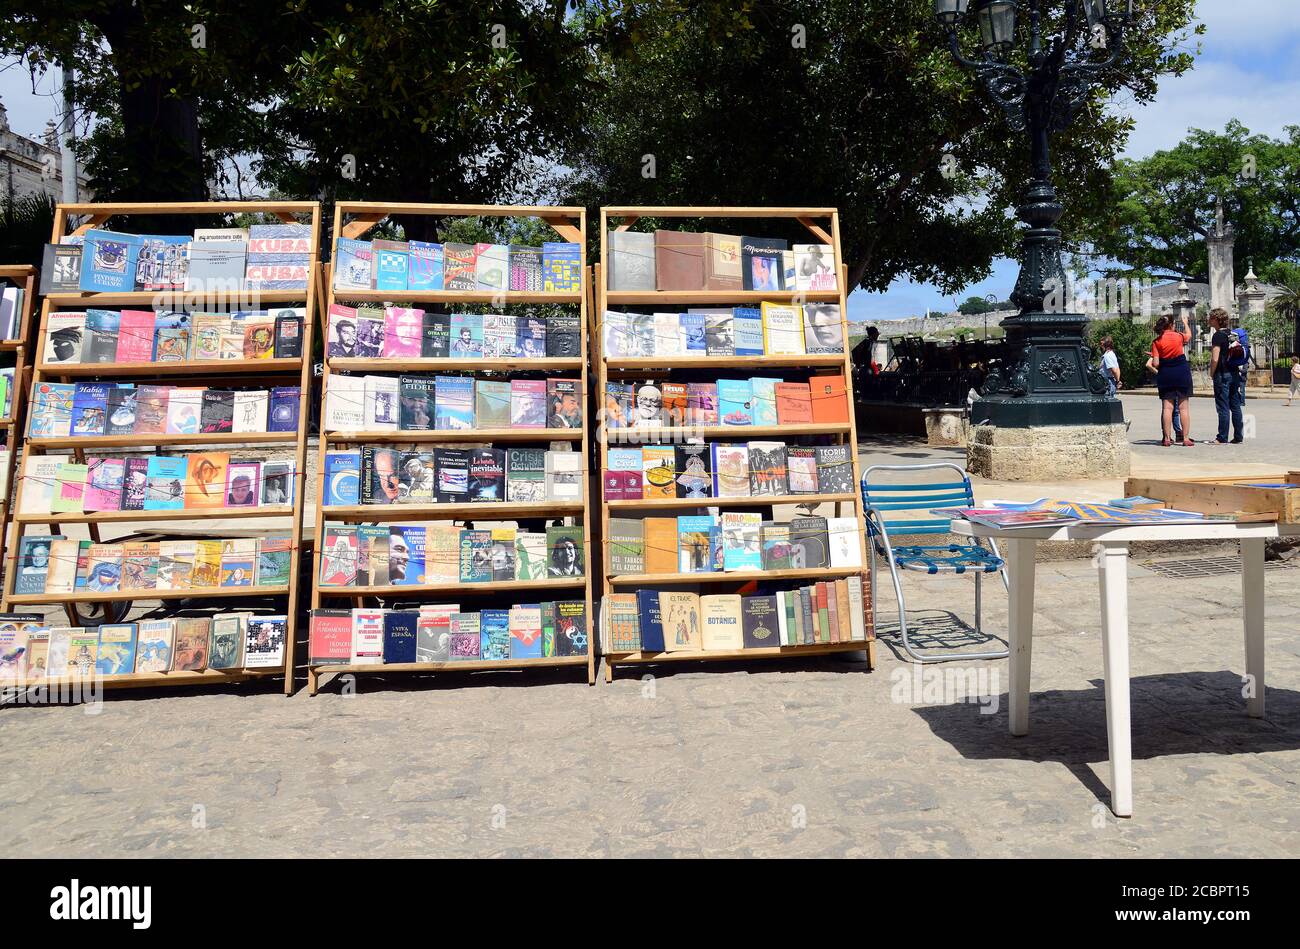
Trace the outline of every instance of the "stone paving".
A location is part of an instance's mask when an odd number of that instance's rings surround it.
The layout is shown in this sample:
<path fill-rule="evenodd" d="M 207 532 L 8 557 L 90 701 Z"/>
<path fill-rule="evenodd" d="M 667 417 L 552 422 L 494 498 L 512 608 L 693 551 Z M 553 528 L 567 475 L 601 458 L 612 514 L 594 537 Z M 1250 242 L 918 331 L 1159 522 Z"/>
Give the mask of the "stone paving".
<path fill-rule="evenodd" d="M 816 660 L 669 668 L 651 680 L 624 673 L 611 685 L 587 686 L 562 673 L 518 673 L 426 679 L 365 677 L 350 697 L 335 683 L 318 696 L 283 697 L 273 686 L 235 687 L 226 692 L 116 692 L 95 715 L 70 707 L 0 709 L 0 854 L 35 856 L 1017 856 L 1300 856 L 1300 568 L 1268 570 L 1268 717 L 1249 720 L 1240 693 L 1244 661 L 1236 576 L 1175 586 L 1135 564 L 1131 583 L 1135 817 L 1121 822 L 1109 814 L 1096 575 L 1086 560 L 1041 565 L 1029 737 L 1007 734 L 1005 662 L 960 663 L 925 668 L 988 687 L 981 705 L 924 680 L 916 697 L 914 668 L 892 654 L 888 599 L 881 615 L 880 667 Z M 969 641 L 969 579 L 911 579 L 915 621 L 934 639 Z M 986 596 L 987 629 L 1005 630 L 1005 598 L 999 590 Z"/>

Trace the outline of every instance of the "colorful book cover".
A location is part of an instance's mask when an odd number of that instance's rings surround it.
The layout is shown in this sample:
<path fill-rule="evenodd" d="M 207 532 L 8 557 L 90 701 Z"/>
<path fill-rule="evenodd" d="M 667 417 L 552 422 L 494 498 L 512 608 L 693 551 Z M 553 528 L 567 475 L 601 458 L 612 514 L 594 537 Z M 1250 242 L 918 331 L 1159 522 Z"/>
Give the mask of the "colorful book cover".
<path fill-rule="evenodd" d="M 491 562 L 491 550 L 492 542 L 491 531 L 483 530 L 461 530 L 460 535 L 459 582 L 488 582 L 492 579 Z"/>
<path fill-rule="evenodd" d="M 787 469 L 786 446 L 783 442 L 759 441 L 748 442 L 750 474 L 750 496 L 779 496 L 787 493 Z"/>
<path fill-rule="evenodd" d="M 456 313 L 451 315 L 450 332 L 451 339 L 449 353 L 452 358 L 461 359 L 478 359 L 483 357 L 483 317 L 479 314 Z"/>
<path fill-rule="evenodd" d="M 443 248 L 441 244 L 412 240 L 408 244 L 409 257 L 408 282 L 407 289 L 418 291 L 443 289 Z"/>
<path fill-rule="evenodd" d="M 50 572 L 50 564 L 51 550 L 54 543 L 63 538 L 53 535 L 33 535 L 22 537 L 19 541 L 17 575 L 14 579 L 14 593 L 39 594 L 45 592 L 47 576 Z"/>
<path fill-rule="evenodd" d="M 583 601 L 556 601 L 553 608 L 554 641 L 554 656 L 577 656 L 586 655 L 589 647 L 586 607 Z"/>
<path fill-rule="evenodd" d="M 763 322 L 760 309 L 756 307 L 748 307 L 738 306 L 733 309 L 733 328 L 735 356 L 760 356 L 764 354 Z"/>
<path fill-rule="evenodd" d="M 292 387 L 275 387 L 271 390 L 268 414 L 267 432 L 298 432 L 300 407 L 302 399 L 300 387 Z"/>
<path fill-rule="evenodd" d="M 434 452 L 435 495 L 438 503 L 462 503 L 469 500 L 469 482 L 470 452 L 462 449 L 436 448 Z"/>
<path fill-rule="evenodd" d="M 288 621 L 286 616 L 254 616 L 247 620 L 245 629 L 244 662 L 245 668 L 278 668 L 284 666 L 284 656 L 288 634 Z"/>
<path fill-rule="evenodd" d="M 382 354 L 384 358 L 419 358 L 421 354 L 421 346 L 424 311 L 416 308 L 396 307 L 385 307 L 385 332 Z"/>
<path fill-rule="evenodd" d="M 721 516 L 721 526 L 724 562 L 724 570 L 729 571 L 762 570 L 761 551 L 761 531 L 762 515 L 757 512 L 723 512 Z"/>
<path fill-rule="evenodd" d="M 372 264 L 371 269 L 373 289 L 384 291 L 402 291 L 407 289 L 409 262 L 409 251 L 406 242 L 382 240 L 374 240 L 371 245 L 372 255 Z"/>
<path fill-rule="evenodd" d="M 148 460 L 144 510 L 179 510 L 185 507 L 184 491 L 187 473 L 187 456 L 151 456 Z"/>
<path fill-rule="evenodd" d="M 810 389 L 807 383 L 799 383 L 779 382 L 775 387 L 777 421 L 778 425 L 797 424 L 807 424 L 813 421 Z"/>
<path fill-rule="evenodd" d="M 503 661 L 510 658 L 510 644 L 509 611 L 502 609 L 483 609 L 480 614 L 480 637 L 481 659 L 492 661 Z"/>
<path fill-rule="evenodd" d="M 425 583 L 425 570 L 427 537 L 424 525 L 395 525 L 390 528 L 389 546 L 388 550 L 390 585 L 419 585 Z"/>
<path fill-rule="evenodd" d="M 787 451 L 787 494 L 818 494 L 816 451 L 815 446 L 788 446 Z"/>
<path fill-rule="evenodd" d="M 543 289 L 542 272 L 542 252 L 540 248 L 511 244 L 509 248 L 509 289 L 513 291 L 535 292 Z"/>
<path fill-rule="evenodd" d="M 435 501 L 435 471 L 434 450 L 430 448 L 419 449 L 413 448 L 399 452 L 398 471 L 399 487 L 397 504 L 429 504 Z"/>
<path fill-rule="evenodd" d="M 450 618 L 449 657 L 451 661 L 462 660 L 470 660 L 475 661 L 480 659 L 480 613 L 453 613 Z"/>
<path fill-rule="evenodd" d="M 543 654 L 542 611 L 539 604 L 522 604 L 509 610 L 509 639 L 508 656 L 512 659 L 541 658 Z"/>
<path fill-rule="evenodd" d="M 325 529 L 322 549 L 319 553 L 320 565 L 319 581 L 322 586 L 336 587 L 353 585 L 356 579 L 358 563 L 357 531 L 356 527 L 329 526 Z"/>
<path fill-rule="evenodd" d="M 748 380 L 732 380 L 722 379 L 717 382 L 719 423 L 724 426 L 748 426 L 754 424 L 752 401 L 753 397 L 752 388 Z"/>
<path fill-rule="evenodd" d="M 419 613 L 415 611 L 388 611 L 384 616 L 383 663 L 416 663 L 416 644 Z"/>
<path fill-rule="evenodd" d="M 513 314 L 490 313 L 483 316 L 483 341 L 482 350 L 484 359 L 513 358 L 518 355 L 516 350 L 517 320 Z"/>
<path fill-rule="evenodd" d="M 506 452 L 501 449 L 484 448 L 470 450 L 468 464 L 468 500 L 473 503 L 505 501 L 506 488 Z"/>
<path fill-rule="evenodd" d="M 224 508 L 245 508 L 257 506 L 260 495 L 261 462 L 230 460 L 226 475 Z"/>
<path fill-rule="evenodd" d="M 136 269 L 142 238 L 136 235 L 91 229 L 84 234 L 80 287 L 83 292 L 129 292 L 134 290 Z"/>
<path fill-rule="evenodd" d="M 115 361 L 119 363 L 147 363 L 153 361 L 155 326 L 156 319 L 153 311 L 123 310 L 120 317 L 119 331 Z"/>
<path fill-rule="evenodd" d="M 511 380 L 511 405 L 510 428 L 545 428 L 547 424 L 547 380 L 517 380 Z"/>
<path fill-rule="evenodd" d="M 776 397 L 776 386 L 782 381 L 778 379 L 762 377 L 749 378 L 752 394 L 751 406 L 754 426 L 775 427 L 778 423 L 778 417 Z"/>
<path fill-rule="evenodd" d="M 164 434 L 192 435 L 200 433 L 203 394 L 204 390 L 200 388 L 175 388 L 170 391 L 167 407 L 167 413 Z"/>
<path fill-rule="evenodd" d="M 784 570 L 791 568 L 792 552 L 789 524 L 776 522 L 764 522 L 761 527 L 762 557 L 762 570 Z"/>
<path fill-rule="evenodd" d="M 371 290 L 371 278 L 372 256 L 371 242 L 340 237 L 336 241 L 333 263 L 333 279 L 335 289 Z"/>
<path fill-rule="evenodd" d="M 519 316 L 516 325 L 515 354 L 522 359 L 546 358 L 547 354 L 547 324 L 545 319 L 528 316 Z"/>
<path fill-rule="evenodd" d="M 233 432 L 235 393 L 231 391 L 207 389 L 202 394 L 200 421 L 201 432 L 205 434 L 227 434 Z"/>
<path fill-rule="evenodd" d="M 294 459 L 268 459 L 262 463 L 262 486 L 260 504 L 268 506 L 285 506 L 294 504 L 296 467 Z"/>
<path fill-rule="evenodd" d="M 134 282 L 136 289 L 148 291 L 174 289 L 181 290 L 185 288 L 188 274 L 188 250 L 193 238 L 188 235 L 142 235 Z"/>
<path fill-rule="evenodd" d="M 211 617 L 210 631 L 208 667 L 212 669 L 230 670 L 240 668 L 245 634 L 245 617 L 238 614 L 225 614 Z"/>
<path fill-rule="evenodd" d="M 220 587 L 250 587 L 256 585 L 256 567 L 258 540 L 254 538 L 240 538 L 221 541 L 221 568 Z"/>
<path fill-rule="evenodd" d="M 765 350 L 767 355 L 796 355 L 805 353 L 802 312 L 798 306 L 766 302 L 761 303 Z"/>
<path fill-rule="evenodd" d="M 192 322 L 189 312 L 162 311 L 154 314 L 154 330 L 152 356 L 152 362 L 176 362 L 189 360 L 190 356 Z"/>
<path fill-rule="evenodd" d="M 443 246 L 444 268 L 444 287 L 448 290 L 464 290 L 471 291 L 476 289 L 475 266 L 475 245 L 450 242 L 445 242 Z"/>
<path fill-rule="evenodd" d="M 580 248 L 577 243 L 561 242 L 544 242 L 542 248 L 543 290 L 547 292 L 562 292 L 579 290 L 581 286 L 581 261 Z"/>
<path fill-rule="evenodd" d="M 91 543 L 87 550 L 87 564 L 84 590 L 91 593 L 108 592 L 116 592 L 120 590 L 123 550 L 121 545 Z"/>
<path fill-rule="evenodd" d="M 33 397 L 29 427 L 29 435 L 33 438 L 42 438 L 65 437 L 71 433 L 75 387 L 73 384 L 38 382 L 33 388 Z"/>
<path fill-rule="evenodd" d="M 61 461 L 56 468 L 55 477 L 55 486 L 52 494 L 51 513 L 84 513 L 85 488 L 88 477 L 88 465 L 69 461 Z"/>
<path fill-rule="evenodd" d="M 127 542 L 122 545 L 122 563 L 120 585 L 121 590 L 156 590 L 159 567 L 159 556 L 160 548 L 158 542 Z"/>
<path fill-rule="evenodd" d="M 168 386 L 140 386 L 137 390 L 135 427 L 133 434 L 161 434 L 165 432 L 172 387 Z"/>
<path fill-rule="evenodd" d="M 750 478 L 747 446 L 712 443 L 713 460 L 714 497 L 748 497 L 750 490 Z"/>
<path fill-rule="evenodd" d="M 713 517 L 706 515 L 686 515 L 677 517 L 677 534 L 678 570 L 682 573 L 703 573 L 712 572 L 712 564 L 710 554 L 710 531 L 714 524 Z"/>
<path fill-rule="evenodd" d="M 643 472 L 643 498 L 673 498 L 677 497 L 676 484 L 676 451 L 673 445 L 648 445 L 641 448 Z"/>
<path fill-rule="evenodd" d="M 176 621 L 171 619 L 141 621 L 138 625 L 135 671 L 140 673 L 153 672 L 167 672 L 171 669 L 172 651 Z"/>
<path fill-rule="evenodd" d="M 329 506 L 351 506 L 360 504 L 360 478 L 361 454 L 359 450 L 349 451 L 329 451 L 325 457 L 324 484 L 325 494 L 324 505 Z"/>
<path fill-rule="evenodd" d="M 435 381 L 435 430 L 468 430 L 475 428 L 474 407 L 474 381 L 472 377 L 452 376 L 436 376 Z"/>
<path fill-rule="evenodd" d="M 148 474 L 149 459 L 145 457 L 132 457 L 125 459 L 121 506 L 120 510 L 143 510 L 147 496 Z"/>
<path fill-rule="evenodd" d="M 675 445 L 675 495 L 680 498 L 708 499 L 713 495 L 713 480 L 711 468 L 711 453 L 710 446 L 706 444 Z"/>
<path fill-rule="evenodd" d="M 71 432 L 72 436 L 101 435 L 105 433 L 107 421 L 107 409 L 108 393 L 112 384 L 107 383 L 90 382 L 75 384 L 72 414 L 72 425 Z"/>
<path fill-rule="evenodd" d="M 117 511 L 121 509 L 123 483 L 125 475 L 125 460 L 121 458 L 92 457 L 87 458 L 87 478 L 83 506 L 83 511 Z"/>
<path fill-rule="evenodd" d="M 309 633 L 309 664 L 314 666 L 321 665 L 344 665 L 350 663 L 352 651 L 352 619 L 350 610 L 337 610 L 319 609 L 311 611 Z"/>

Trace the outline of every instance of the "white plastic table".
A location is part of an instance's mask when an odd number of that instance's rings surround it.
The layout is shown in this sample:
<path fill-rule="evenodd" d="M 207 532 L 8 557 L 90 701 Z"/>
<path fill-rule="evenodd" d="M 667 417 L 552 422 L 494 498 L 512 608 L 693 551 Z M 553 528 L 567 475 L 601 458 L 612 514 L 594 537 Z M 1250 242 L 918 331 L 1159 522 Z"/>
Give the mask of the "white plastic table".
<path fill-rule="evenodd" d="M 1300 530 L 1295 524 L 1280 528 L 1274 523 L 1209 522 L 1183 525 L 1111 527 L 1082 525 L 1003 530 L 959 520 L 951 522 L 954 535 L 996 539 L 1006 557 L 1009 586 L 1009 718 L 1012 735 L 1028 734 L 1028 705 L 1034 612 L 1036 544 L 1040 541 L 1090 541 L 1096 545 L 1099 567 L 1106 716 L 1111 775 L 1112 811 L 1119 817 L 1132 817 L 1132 766 L 1130 712 L 1127 564 L 1131 541 L 1237 540 L 1241 542 L 1243 614 L 1247 674 L 1254 688 L 1246 708 L 1251 718 L 1264 716 L 1265 656 L 1264 652 L 1265 612 L 1264 558 L 1266 540 Z"/>

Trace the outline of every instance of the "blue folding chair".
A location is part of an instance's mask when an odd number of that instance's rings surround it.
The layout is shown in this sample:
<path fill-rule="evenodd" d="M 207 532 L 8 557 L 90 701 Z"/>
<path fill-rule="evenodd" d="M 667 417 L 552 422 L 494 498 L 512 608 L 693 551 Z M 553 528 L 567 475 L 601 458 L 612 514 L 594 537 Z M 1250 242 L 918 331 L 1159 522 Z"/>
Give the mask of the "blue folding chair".
<path fill-rule="evenodd" d="M 950 520 L 946 518 L 886 519 L 885 512 L 929 511 L 936 507 L 974 507 L 972 485 L 964 470 L 951 462 L 920 465 L 872 465 L 864 472 L 861 484 L 868 532 L 872 595 L 876 589 L 877 557 L 883 557 L 888 564 L 898 603 L 901 638 L 905 651 L 919 663 L 959 660 L 1007 658 L 1009 651 L 921 654 L 911 644 L 907 625 L 905 600 L 900 578 L 900 569 L 935 575 L 942 572 L 961 574 L 972 572 L 975 579 L 975 635 L 981 635 L 982 575 L 996 571 L 1000 573 L 1004 587 L 1010 591 L 1004 563 L 994 540 L 989 540 L 991 549 L 984 547 L 980 539 L 972 538 L 970 544 L 919 545 L 895 546 L 890 537 L 901 535 L 946 535 L 950 533 Z M 877 472 L 928 472 L 950 468 L 959 480 L 942 482 L 876 481 L 872 476 Z"/>

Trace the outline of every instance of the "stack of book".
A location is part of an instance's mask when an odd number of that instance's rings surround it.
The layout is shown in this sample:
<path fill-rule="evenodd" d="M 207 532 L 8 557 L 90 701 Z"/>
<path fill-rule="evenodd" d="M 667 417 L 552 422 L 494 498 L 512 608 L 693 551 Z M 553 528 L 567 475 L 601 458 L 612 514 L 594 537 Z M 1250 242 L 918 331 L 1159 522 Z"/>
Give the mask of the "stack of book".
<path fill-rule="evenodd" d="M 40 381 L 33 386 L 28 436 L 36 438 L 118 435 L 188 435 L 298 431 L 301 388 L 297 387 L 277 387 L 270 390 L 223 390 L 195 387 L 106 382 L 59 383 Z"/>
<path fill-rule="evenodd" d="M 311 612 L 309 662 L 312 666 L 519 660 L 587 655 L 589 647 L 585 603 L 567 600 L 517 605 L 509 609 L 486 609 L 479 612 L 461 612 L 459 604 L 423 605 L 413 610 L 371 609 L 337 610 L 316 609 Z"/>
<path fill-rule="evenodd" d="M 748 237 L 707 232 L 699 233 L 663 230 L 648 233 L 629 231 L 608 231 L 607 240 L 609 287 L 610 291 L 695 291 L 699 290 L 792 291 L 835 291 L 837 287 L 834 250 L 827 244 L 790 244 L 782 239 Z"/>
<path fill-rule="evenodd" d="M 248 612 L 233 612 L 209 617 L 145 620 L 135 623 L 101 625 L 97 628 L 44 626 L 40 618 L 23 614 L 7 614 L 0 625 L 0 652 L 18 655 L 18 660 L 0 667 L 0 682 L 7 677 L 31 683 L 50 679 L 124 676 L 135 673 L 156 673 L 277 669 L 283 666 L 288 625 L 286 616 L 258 616 Z"/>
<path fill-rule="evenodd" d="M 497 380 L 476 379 L 471 376 L 396 376 L 331 374 L 327 383 L 323 428 L 335 432 L 463 431 L 481 429 L 581 430 L 583 423 L 582 410 L 583 398 L 579 380 L 566 378 Z"/>
<path fill-rule="evenodd" d="M 694 442 L 681 445 L 609 446 L 602 493 L 606 501 L 670 498 L 697 499 L 832 494 L 848 494 L 854 491 L 852 467 L 848 445 L 799 446 L 777 441 L 751 441 L 743 444 Z"/>
<path fill-rule="evenodd" d="M 855 517 L 799 517 L 787 522 L 765 521 L 759 512 L 723 512 L 717 516 L 708 514 L 638 518 L 610 518 L 608 540 L 612 575 L 621 576 L 830 568 L 861 568 L 860 531 Z"/>
<path fill-rule="evenodd" d="M 760 306 L 710 307 L 691 308 L 684 312 L 633 313 L 608 310 L 603 314 L 602 335 L 605 356 L 609 359 L 663 357 L 814 355 L 835 355 L 844 353 L 844 334 L 839 305 L 826 303 L 810 303 L 803 306 L 764 301 Z"/>
<path fill-rule="evenodd" d="M 768 426 L 803 424 L 848 424 L 849 410 L 844 374 L 810 375 L 808 382 L 792 382 L 770 377 L 753 377 L 746 379 L 719 379 L 714 382 L 695 382 L 647 381 L 642 383 L 606 382 L 602 420 L 609 428 L 638 428 L 706 426 Z"/>
<path fill-rule="evenodd" d="M 197 361 L 301 358 L 305 308 L 288 307 L 266 310 L 217 313 L 168 311 L 90 309 L 83 312 L 51 311 L 47 324 L 42 363 L 54 367 L 71 364 L 154 363 Z"/>
<path fill-rule="evenodd" d="M 599 631 L 601 650 L 607 654 L 729 651 L 865 641 L 862 579 L 856 576 L 763 595 L 749 596 L 730 594 L 700 596 L 689 592 L 643 590 L 630 594 L 609 594 L 601 600 Z"/>
<path fill-rule="evenodd" d="M 222 451 L 167 456 L 161 455 L 121 457 L 88 456 L 82 462 L 68 456 L 27 454 L 24 459 L 18 513 L 25 515 L 79 514 L 118 511 L 183 510 L 196 511 L 254 509 L 264 506 L 287 506 L 293 504 L 295 487 L 295 465 L 294 458 L 240 459 Z"/>
<path fill-rule="evenodd" d="M 28 535 L 19 540 L 18 569 L 13 588 L 15 596 L 68 593 L 114 593 L 133 590 L 172 591 L 286 586 L 289 581 L 292 541 L 288 535 L 270 535 L 258 538 L 183 540 L 152 542 L 99 543 L 88 540 L 68 539 L 58 535 Z"/>
<path fill-rule="evenodd" d="M 502 313 L 484 314 L 446 314 L 408 307 L 349 307 L 332 303 L 328 320 L 327 353 L 330 359 L 351 358 L 446 358 L 450 359 L 576 357 L 580 356 L 580 330 L 577 315 L 528 316 Z"/>
<path fill-rule="evenodd" d="M 583 529 L 577 526 L 549 526 L 544 533 L 523 531 L 512 527 L 472 530 L 445 523 L 366 526 L 326 525 L 320 555 L 319 584 L 324 587 L 397 587 L 444 583 L 480 583 L 573 578 L 585 577 Z"/>
<path fill-rule="evenodd" d="M 547 242 L 540 248 L 521 245 L 446 243 L 380 240 L 368 241 L 341 238 L 337 241 L 334 262 L 334 290 L 407 291 L 574 291 L 580 289 L 580 249 L 577 243 Z"/>
<path fill-rule="evenodd" d="M 326 507 L 359 505 L 562 501 L 580 503 L 583 497 L 583 455 L 579 452 L 524 448 L 499 449 L 484 447 L 470 449 L 366 446 L 359 449 L 326 452 L 324 474 L 324 503 Z"/>
<path fill-rule="evenodd" d="M 0 290 L 0 339 L 7 340 L 13 340 L 21 338 L 23 328 L 22 323 L 26 294 L 26 289 L 15 285 L 4 285 Z"/>

